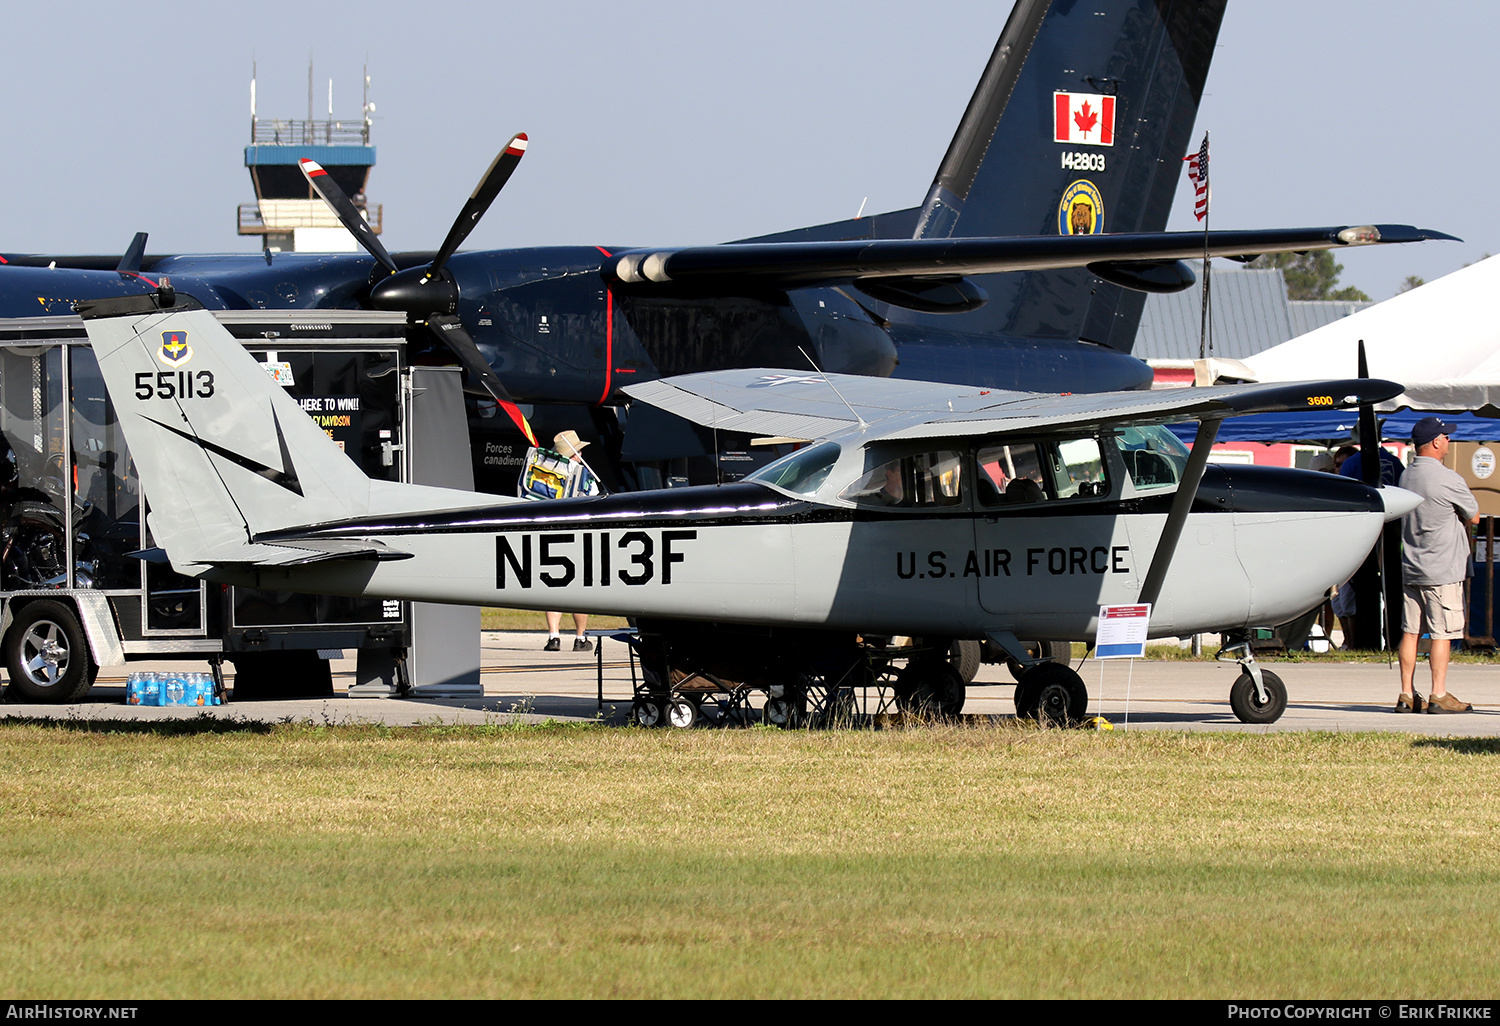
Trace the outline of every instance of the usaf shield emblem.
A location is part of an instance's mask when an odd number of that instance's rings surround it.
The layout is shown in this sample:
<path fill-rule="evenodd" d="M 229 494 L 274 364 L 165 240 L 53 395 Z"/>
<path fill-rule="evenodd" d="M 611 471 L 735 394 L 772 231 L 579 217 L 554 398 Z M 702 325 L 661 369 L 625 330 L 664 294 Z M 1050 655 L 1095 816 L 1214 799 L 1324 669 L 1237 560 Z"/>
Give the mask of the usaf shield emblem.
<path fill-rule="evenodd" d="M 159 360 L 170 367 L 179 367 L 186 363 L 192 358 L 193 352 L 187 341 L 189 332 L 180 330 L 162 332 L 162 344 L 158 352 Z"/>

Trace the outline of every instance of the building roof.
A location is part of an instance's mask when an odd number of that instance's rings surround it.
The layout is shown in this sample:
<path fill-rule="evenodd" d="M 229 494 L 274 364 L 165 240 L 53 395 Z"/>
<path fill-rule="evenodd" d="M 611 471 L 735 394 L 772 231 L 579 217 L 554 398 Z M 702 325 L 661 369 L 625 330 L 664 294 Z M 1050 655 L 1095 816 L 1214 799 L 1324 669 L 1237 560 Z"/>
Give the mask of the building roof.
<path fill-rule="evenodd" d="M 1242 359 L 1346 316 L 1372 304 L 1341 301 L 1288 301 L 1283 271 L 1224 267 L 1214 264 L 1211 275 L 1211 321 L 1210 356 Z M 1200 357 L 1202 287 L 1194 287 L 1175 294 L 1147 295 L 1132 354 L 1143 360 L 1191 360 Z"/>

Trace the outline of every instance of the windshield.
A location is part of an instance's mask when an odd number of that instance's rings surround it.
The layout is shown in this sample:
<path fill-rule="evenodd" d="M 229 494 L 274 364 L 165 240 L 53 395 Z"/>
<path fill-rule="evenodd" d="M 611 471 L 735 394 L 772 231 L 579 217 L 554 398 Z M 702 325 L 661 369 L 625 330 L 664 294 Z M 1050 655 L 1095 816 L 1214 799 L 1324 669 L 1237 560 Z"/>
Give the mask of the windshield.
<path fill-rule="evenodd" d="M 801 449 L 772 463 L 746 478 L 764 484 L 799 495 L 811 496 L 821 487 L 842 451 L 838 443 L 826 442 L 821 444 Z"/>

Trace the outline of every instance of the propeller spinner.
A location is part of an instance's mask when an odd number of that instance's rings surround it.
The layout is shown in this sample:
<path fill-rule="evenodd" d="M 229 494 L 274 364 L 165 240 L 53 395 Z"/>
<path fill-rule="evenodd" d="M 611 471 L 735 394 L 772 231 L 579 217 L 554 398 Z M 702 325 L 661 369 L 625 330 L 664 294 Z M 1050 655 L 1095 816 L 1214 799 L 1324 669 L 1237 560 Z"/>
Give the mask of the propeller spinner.
<path fill-rule="evenodd" d="M 454 222 L 433 261 L 429 265 L 400 270 L 349 198 L 320 165 L 307 158 L 299 163 L 309 183 L 351 233 L 389 274 L 372 285 L 369 302 L 377 309 L 406 313 L 410 324 L 425 326 L 452 351 L 466 371 L 504 410 L 533 446 L 538 444 L 529 424 L 457 316 L 458 286 L 445 265 L 480 220 L 513 173 L 527 147 L 528 137 L 522 132 L 513 137 L 488 168 Z"/>

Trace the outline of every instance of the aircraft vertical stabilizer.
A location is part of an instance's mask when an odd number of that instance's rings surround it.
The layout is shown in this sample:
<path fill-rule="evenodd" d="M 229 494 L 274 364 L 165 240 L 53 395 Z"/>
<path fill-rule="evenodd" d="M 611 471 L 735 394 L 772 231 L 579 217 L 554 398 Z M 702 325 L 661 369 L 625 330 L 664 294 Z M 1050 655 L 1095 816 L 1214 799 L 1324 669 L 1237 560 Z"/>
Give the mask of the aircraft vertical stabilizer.
<path fill-rule="evenodd" d="M 1087 4 L 1062 0 L 1020 0 L 1014 9 L 925 200 L 914 232 L 917 238 L 1156 232 L 1165 228 L 1227 0 L 1099 0 Z M 1096 341 L 1126 353 L 1132 348 L 1145 294 L 1108 284 L 1082 268 L 991 275 L 976 279 L 990 297 L 980 310 L 946 317 L 893 311 L 892 319 L 965 332 Z"/>
<path fill-rule="evenodd" d="M 149 525 L 157 543 L 169 549 L 176 566 L 220 559 L 245 550 L 257 533 L 285 526 L 343 519 L 370 512 L 370 481 L 249 353 L 205 310 L 150 311 L 136 316 L 113 316 L 109 301 L 82 310 L 99 365 L 143 483 L 148 483 L 151 506 Z"/>

